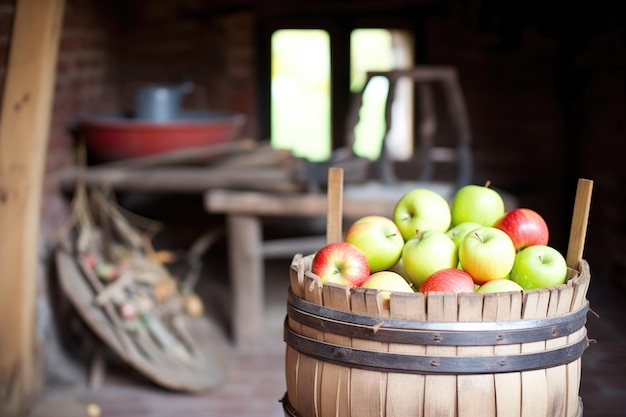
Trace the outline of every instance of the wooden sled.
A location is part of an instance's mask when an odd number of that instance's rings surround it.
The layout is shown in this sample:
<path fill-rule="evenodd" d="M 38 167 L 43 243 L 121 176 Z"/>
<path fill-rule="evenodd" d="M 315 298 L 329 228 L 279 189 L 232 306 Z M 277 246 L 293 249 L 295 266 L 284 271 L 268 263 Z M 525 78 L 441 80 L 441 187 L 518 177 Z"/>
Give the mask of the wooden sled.
<path fill-rule="evenodd" d="M 59 246 L 56 252 L 56 263 L 61 288 L 80 317 L 99 339 L 125 362 L 153 382 L 167 389 L 188 392 L 201 392 L 215 387 L 224 379 L 226 359 L 218 330 L 204 313 L 202 302 L 191 287 L 197 276 L 181 280 L 172 276 L 149 244 L 149 239 L 130 223 L 121 210 L 100 191 L 94 191 L 96 198 L 89 199 L 84 188 L 79 188 L 76 193 L 72 218 L 59 235 Z M 205 238 L 204 248 L 211 243 Z M 219 235 L 213 234 L 213 241 Z"/>

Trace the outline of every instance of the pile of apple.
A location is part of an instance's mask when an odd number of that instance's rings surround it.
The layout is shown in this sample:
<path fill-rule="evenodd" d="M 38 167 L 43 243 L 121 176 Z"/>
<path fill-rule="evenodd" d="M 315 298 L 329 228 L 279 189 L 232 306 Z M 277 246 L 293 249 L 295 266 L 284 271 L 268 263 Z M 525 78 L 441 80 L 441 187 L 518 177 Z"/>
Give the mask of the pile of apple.
<path fill-rule="evenodd" d="M 457 191 L 450 202 L 434 191 L 419 187 L 408 192 L 397 201 L 391 218 L 375 215 L 365 216 L 352 223 L 346 231 L 342 242 L 328 244 L 315 253 L 310 271 L 319 276 L 322 283 L 332 282 L 351 287 L 363 287 L 381 290 L 384 299 L 388 299 L 391 291 L 408 292 L 480 292 L 521 291 L 564 284 L 567 277 L 566 261 L 559 251 L 548 245 L 549 233 L 548 226 L 541 215 L 529 208 L 516 208 L 506 212 L 502 195 L 487 185 L 466 185 Z"/>

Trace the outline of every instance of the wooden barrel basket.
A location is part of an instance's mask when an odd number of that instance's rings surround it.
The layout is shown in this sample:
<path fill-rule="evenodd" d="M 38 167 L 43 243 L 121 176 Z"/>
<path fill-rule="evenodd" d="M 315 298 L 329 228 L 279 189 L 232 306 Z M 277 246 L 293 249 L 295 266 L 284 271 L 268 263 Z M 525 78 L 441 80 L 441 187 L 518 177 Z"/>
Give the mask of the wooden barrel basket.
<path fill-rule="evenodd" d="M 312 255 L 304 256 L 298 254 L 293 259 L 290 269 L 290 286 L 284 332 L 286 347 L 286 375 L 287 391 L 282 401 L 286 417 L 423 417 L 439 416 L 462 417 L 580 417 L 583 412 L 579 391 L 581 376 L 581 357 L 588 344 L 586 325 L 588 306 L 586 295 L 590 280 L 589 266 L 583 259 L 578 270 L 570 269 L 567 282 L 560 286 L 529 291 L 485 294 L 423 293 L 393 293 L 388 301 L 383 301 L 380 291 L 357 288 L 351 289 L 331 284 L 322 285 L 318 277 L 310 272 Z"/>

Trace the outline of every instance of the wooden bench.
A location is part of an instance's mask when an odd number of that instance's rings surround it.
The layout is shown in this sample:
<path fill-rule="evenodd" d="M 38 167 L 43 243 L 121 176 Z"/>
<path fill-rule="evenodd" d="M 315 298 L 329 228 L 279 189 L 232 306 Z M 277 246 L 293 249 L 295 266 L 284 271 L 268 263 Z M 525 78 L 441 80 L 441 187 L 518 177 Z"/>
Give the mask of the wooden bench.
<path fill-rule="evenodd" d="M 325 244 L 325 236 L 266 240 L 263 235 L 262 221 L 264 217 L 283 217 L 322 218 L 327 214 L 327 196 L 323 192 L 295 193 L 277 193 L 220 189 L 206 191 L 204 202 L 206 210 L 210 213 L 220 213 L 226 215 L 226 222 L 228 245 L 228 263 L 233 291 L 233 316 L 232 327 L 235 346 L 242 350 L 255 350 L 261 345 L 264 325 L 264 295 L 265 291 L 264 260 L 274 257 L 291 257 L 297 253 L 308 254 L 313 253 Z M 455 189 L 454 184 L 430 182 L 400 182 L 391 187 L 379 182 L 372 182 L 363 184 L 345 185 L 343 196 L 343 213 L 344 225 L 348 226 L 350 221 L 366 215 L 383 215 L 391 218 L 395 204 L 404 192 L 417 187 L 423 187 L 431 189 L 450 199 Z M 511 196 L 503 195 L 507 209 L 516 206 L 516 200 Z M 288 268 L 285 267 L 285 292 L 288 286 Z"/>

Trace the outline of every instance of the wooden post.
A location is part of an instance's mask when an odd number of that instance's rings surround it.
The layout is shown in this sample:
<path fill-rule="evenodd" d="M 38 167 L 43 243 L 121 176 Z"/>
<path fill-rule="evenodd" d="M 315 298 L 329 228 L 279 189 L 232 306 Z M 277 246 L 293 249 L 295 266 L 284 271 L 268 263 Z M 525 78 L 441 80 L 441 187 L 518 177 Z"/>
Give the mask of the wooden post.
<path fill-rule="evenodd" d="M 0 416 L 23 416 L 40 391 L 43 379 L 38 345 L 35 335 L 39 230 L 41 211 L 42 189 L 58 50 L 65 0 L 18 0 L 16 4 L 0 123 L 0 375 Z"/>

